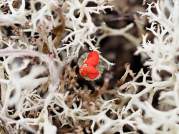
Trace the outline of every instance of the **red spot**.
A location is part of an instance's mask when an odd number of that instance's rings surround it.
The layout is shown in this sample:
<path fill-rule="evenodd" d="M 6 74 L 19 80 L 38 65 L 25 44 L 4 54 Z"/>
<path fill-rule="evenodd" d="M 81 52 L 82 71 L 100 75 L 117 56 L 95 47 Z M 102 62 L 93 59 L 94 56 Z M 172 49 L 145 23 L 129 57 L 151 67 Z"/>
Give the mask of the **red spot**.
<path fill-rule="evenodd" d="M 96 68 L 92 66 L 88 66 L 88 78 L 90 78 L 92 80 L 98 77 L 99 76 L 99 72 Z"/>
<path fill-rule="evenodd" d="M 93 80 L 98 77 L 100 73 L 99 72 L 96 68 L 96 67 L 99 63 L 99 53 L 96 51 L 92 51 L 91 53 L 90 51 L 86 59 L 83 64 L 80 68 L 80 72 L 81 76 L 86 77 L 92 80 Z"/>
<path fill-rule="evenodd" d="M 99 53 L 96 51 L 92 51 L 91 53 L 90 51 L 87 57 L 87 58 L 84 63 L 88 65 L 95 66 L 96 67 L 99 63 Z"/>
<path fill-rule="evenodd" d="M 82 65 L 80 68 L 80 72 L 81 76 L 86 77 L 88 74 L 88 66 Z"/>
<path fill-rule="evenodd" d="M 82 65 L 80 68 L 80 72 L 81 76 L 86 77 L 87 77 L 92 80 L 93 80 L 99 76 L 99 72 L 95 67 L 91 66 Z"/>

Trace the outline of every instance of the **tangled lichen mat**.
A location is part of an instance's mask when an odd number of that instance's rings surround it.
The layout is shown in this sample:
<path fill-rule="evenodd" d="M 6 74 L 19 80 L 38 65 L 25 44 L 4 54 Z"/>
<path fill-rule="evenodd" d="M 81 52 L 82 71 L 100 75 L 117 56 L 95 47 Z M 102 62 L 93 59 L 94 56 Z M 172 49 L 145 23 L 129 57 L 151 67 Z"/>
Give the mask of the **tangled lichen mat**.
<path fill-rule="evenodd" d="M 179 0 L 67 0 L 0 0 L 0 134 L 179 134 Z"/>

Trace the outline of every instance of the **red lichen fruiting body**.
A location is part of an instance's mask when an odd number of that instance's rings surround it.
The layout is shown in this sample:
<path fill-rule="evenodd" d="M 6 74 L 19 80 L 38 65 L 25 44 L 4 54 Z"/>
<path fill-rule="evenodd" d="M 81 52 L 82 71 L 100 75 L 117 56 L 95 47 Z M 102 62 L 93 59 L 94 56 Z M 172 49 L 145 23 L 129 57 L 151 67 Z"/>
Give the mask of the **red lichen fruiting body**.
<path fill-rule="evenodd" d="M 96 79 L 97 77 L 98 79 L 99 73 L 99 72 L 96 68 L 92 66 L 88 66 L 88 78 L 92 80 Z"/>
<path fill-rule="evenodd" d="M 99 77 L 100 73 L 97 69 L 97 67 L 96 67 L 99 63 L 99 53 L 96 51 L 92 51 L 88 53 L 87 57 L 84 61 L 80 67 L 80 70 L 79 71 L 81 76 L 82 76 L 88 79 L 93 80 L 97 79 Z"/>
<path fill-rule="evenodd" d="M 90 80 L 94 80 L 95 79 L 99 76 L 99 72 L 96 68 L 92 66 L 82 65 L 80 68 L 80 74 L 81 76 L 89 78 Z"/>
<path fill-rule="evenodd" d="M 84 63 L 90 66 L 92 66 L 96 67 L 99 63 L 99 53 L 96 51 L 92 51 L 91 53 L 90 51 L 87 57 L 87 58 Z"/>
<path fill-rule="evenodd" d="M 79 71 L 81 76 L 86 77 L 88 74 L 88 66 L 84 65 L 81 66 Z"/>

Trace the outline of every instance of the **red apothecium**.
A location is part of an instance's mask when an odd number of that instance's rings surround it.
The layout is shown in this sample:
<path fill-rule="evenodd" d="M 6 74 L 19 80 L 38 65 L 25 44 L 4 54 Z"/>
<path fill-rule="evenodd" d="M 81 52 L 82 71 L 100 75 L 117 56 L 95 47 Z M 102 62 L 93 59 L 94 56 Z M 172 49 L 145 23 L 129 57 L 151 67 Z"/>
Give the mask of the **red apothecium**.
<path fill-rule="evenodd" d="M 79 71 L 81 76 L 86 77 L 91 80 L 93 80 L 99 77 L 100 73 L 96 68 L 96 67 L 99 63 L 99 53 L 96 51 L 92 51 L 88 53 L 87 57 L 84 61 L 84 62 L 80 67 L 80 71 Z"/>

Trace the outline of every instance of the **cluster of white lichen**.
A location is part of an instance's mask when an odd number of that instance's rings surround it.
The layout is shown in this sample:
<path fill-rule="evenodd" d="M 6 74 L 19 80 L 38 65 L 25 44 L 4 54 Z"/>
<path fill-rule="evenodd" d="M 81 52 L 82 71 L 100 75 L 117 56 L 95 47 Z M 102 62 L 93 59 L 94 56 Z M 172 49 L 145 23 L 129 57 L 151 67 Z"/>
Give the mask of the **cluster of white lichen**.
<path fill-rule="evenodd" d="M 178 43 L 179 25 L 179 13 L 178 15 L 179 7 L 179 1 L 175 0 L 162 0 L 155 3 L 149 4 L 147 10 L 142 15 L 146 16 L 151 24 L 151 28 L 147 28 L 154 36 L 153 41 L 147 41 L 147 35 L 143 37 L 142 46 L 138 47 L 137 54 L 141 54 L 145 64 L 149 70 L 145 74 L 142 69 L 136 76 L 127 69 L 126 73 L 122 79 L 126 78 L 127 74 L 133 76 L 133 80 L 126 83 L 121 86 L 118 93 L 125 98 L 129 99 L 128 103 L 123 108 L 124 110 L 120 113 L 123 113 L 126 119 L 133 114 L 133 115 L 130 119 L 131 123 L 126 122 L 135 130 L 138 129 L 147 134 L 156 134 L 169 133 L 171 134 L 179 132 L 178 117 L 179 109 L 178 104 L 179 106 L 179 77 L 178 68 L 179 70 L 178 61 L 178 53 L 179 47 Z"/>
<path fill-rule="evenodd" d="M 60 0 L 4 0 L 0 2 L 1 11 L 0 9 L 0 57 L 3 57 L 0 61 L 0 92 L 1 90 L 0 116 L 1 124 L 11 133 L 19 133 L 21 129 L 34 133 L 39 133 L 52 134 L 56 133 L 58 128 L 53 124 L 53 117 L 59 118 L 62 127 L 67 124 L 71 126 L 79 121 L 91 121 L 91 131 L 96 134 L 101 134 L 105 132 L 112 133 L 118 132 L 123 133 L 123 127 L 126 125 L 131 128 L 131 133 L 137 133 L 138 130 L 151 134 L 160 133 L 175 133 L 179 132 L 179 128 L 178 124 L 179 120 L 179 72 L 178 58 L 179 45 L 177 44 L 179 41 L 179 1 L 175 0 L 162 0 L 157 3 L 153 3 L 149 5 L 146 12 L 141 14 L 148 17 L 151 27 L 147 29 L 153 33 L 154 37 L 154 41 L 148 41 L 145 35 L 142 45 L 138 49 L 137 53 L 141 54 L 146 64 L 149 68 L 149 72 L 145 73 L 141 71 L 135 76 L 127 66 L 125 75 L 120 79 L 124 81 L 129 76 L 134 79 L 122 85 L 122 86 L 113 90 L 117 92 L 115 99 L 105 100 L 101 97 L 96 99 L 95 104 L 91 101 L 91 113 L 86 109 L 83 108 L 84 102 L 81 99 L 79 105 L 74 102 L 77 100 L 72 100 L 72 107 L 68 107 L 67 100 L 69 92 L 63 92 L 60 86 L 62 70 L 67 63 L 79 55 L 81 48 L 85 47 L 94 50 L 98 50 L 97 45 L 99 40 L 95 40 L 95 32 L 99 29 L 105 30 L 111 35 L 122 35 L 131 41 L 135 41 L 134 37 L 125 32 L 132 28 L 132 24 L 120 30 L 116 30 L 109 28 L 103 24 L 103 26 L 96 26 L 92 20 L 91 13 L 99 14 L 107 8 L 111 8 L 105 0 L 68 0 L 64 1 Z M 54 28 L 59 27 L 64 25 L 64 35 L 56 34 L 62 38 L 59 42 L 58 36 L 54 39 L 52 32 Z M 4 29 L 11 25 L 13 31 L 11 36 L 7 36 L 7 30 Z M 100 58 L 109 65 L 112 64 L 101 56 Z M 30 32 L 30 37 L 25 37 L 25 32 Z M 116 104 L 115 101 L 120 99 L 121 104 Z M 106 114 L 109 110 L 113 113 L 109 116 Z M 63 55 L 64 58 L 60 59 L 58 55 Z M 111 118 L 113 114 L 117 117 L 115 119 Z M 41 37 L 36 39 L 36 33 Z M 93 6 L 88 6 L 91 1 Z M 153 105 L 157 101 L 157 107 Z M 33 119 L 29 116 L 33 113 Z M 97 130 L 94 126 L 98 124 Z M 53 111 L 53 115 L 48 111 Z M 107 35 L 103 34 L 101 38 Z M 29 5 L 27 9 L 27 1 Z M 158 95 L 156 100 L 156 94 Z"/>
<path fill-rule="evenodd" d="M 134 78 L 133 81 L 124 84 L 120 89 L 121 90 L 125 88 L 132 89 L 132 93 L 124 94 L 120 94 L 130 98 L 127 107 L 126 105 L 127 110 L 133 107 L 141 112 L 141 115 L 134 118 L 136 128 L 140 129 L 145 133 L 155 134 L 156 133 L 179 133 L 179 127 L 178 123 L 179 119 L 178 117 L 179 107 L 179 74 L 178 70 L 179 70 L 178 52 L 179 48 L 178 41 L 179 43 L 179 13 L 178 15 L 179 7 L 179 1 L 175 0 L 162 0 L 155 3 L 149 4 L 147 9 L 145 13 L 142 13 L 142 15 L 146 16 L 151 24 L 151 27 L 147 29 L 154 35 L 153 41 L 147 41 L 147 34 L 143 39 L 142 45 L 138 49 L 137 53 L 139 53 L 142 55 L 144 63 L 148 66 L 149 72 L 145 73 L 142 72 L 138 74 L 138 78 Z M 137 79 L 140 78 L 140 80 Z"/>
<path fill-rule="evenodd" d="M 0 25 L 1 29 L 0 34 L 0 57 L 2 57 L 0 65 L 1 100 L 0 113 L 1 124 L 11 133 L 18 133 L 22 129 L 35 133 L 41 133 L 43 128 L 44 134 L 56 133 L 57 129 L 55 125 L 52 122 L 52 115 L 49 114 L 48 107 L 54 112 L 53 116 L 57 116 L 61 122 L 62 126 L 71 122 L 67 119 L 72 118 L 74 121 L 82 117 L 86 114 L 84 110 L 74 105 L 74 109 L 71 108 L 65 103 L 68 93 L 61 93 L 59 85 L 62 70 L 64 65 L 73 58 L 77 57 L 81 47 L 85 47 L 92 49 L 97 49 L 92 41 L 93 41 L 92 35 L 96 32 L 97 28 L 92 21 L 91 14 L 103 12 L 105 8 L 111 8 L 111 6 L 106 5 L 106 3 L 102 1 L 88 0 L 81 1 L 77 0 L 57 1 L 59 0 L 32 0 L 28 1 L 22 0 L 6 0 L 0 2 L 1 9 L 0 12 Z M 66 58 L 62 60 L 58 57 L 58 54 L 66 55 Z M 96 3 L 94 7 L 86 6 L 90 2 Z M 52 38 L 53 34 L 57 34 L 53 36 L 61 36 L 63 39 L 61 43 L 59 37 Z M 62 29 L 52 33 L 54 29 L 59 27 Z M 33 119 L 28 116 L 29 112 L 33 114 Z M 58 107 L 62 108 L 63 112 L 58 112 Z M 30 34 L 30 36 L 25 36 L 26 32 Z M 36 38 L 38 34 L 41 38 Z M 80 15 L 76 18 L 75 14 Z M 11 26 L 11 30 L 7 29 Z M 67 34 L 63 35 L 62 36 L 63 32 Z M 7 34 L 11 31 L 10 35 Z"/>

